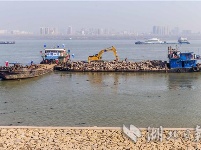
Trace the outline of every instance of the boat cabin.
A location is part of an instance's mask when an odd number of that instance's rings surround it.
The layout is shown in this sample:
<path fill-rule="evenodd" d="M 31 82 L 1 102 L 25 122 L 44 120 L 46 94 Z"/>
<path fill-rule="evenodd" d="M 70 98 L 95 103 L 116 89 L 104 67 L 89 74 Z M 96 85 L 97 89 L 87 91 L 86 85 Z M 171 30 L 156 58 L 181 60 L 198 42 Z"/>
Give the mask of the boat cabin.
<path fill-rule="evenodd" d="M 170 47 L 168 47 L 168 51 L 169 65 L 170 69 L 179 68 L 192 68 L 196 67 L 197 63 L 197 60 L 201 58 L 199 57 L 201 56 L 193 54 L 193 52 L 185 52 L 183 53 L 177 50 L 178 49 L 173 49 Z"/>
<path fill-rule="evenodd" d="M 59 56 L 64 56 L 66 52 L 66 50 L 64 49 L 45 49 L 45 59 L 49 60 L 54 59 L 52 60 L 58 59 Z"/>
<path fill-rule="evenodd" d="M 50 62 L 52 63 L 65 62 L 69 59 L 70 55 L 66 52 L 66 49 L 62 48 L 54 48 L 52 49 L 43 49 L 45 50 L 43 54 L 42 52 L 42 57 L 44 62 L 46 63 L 50 63 Z"/>

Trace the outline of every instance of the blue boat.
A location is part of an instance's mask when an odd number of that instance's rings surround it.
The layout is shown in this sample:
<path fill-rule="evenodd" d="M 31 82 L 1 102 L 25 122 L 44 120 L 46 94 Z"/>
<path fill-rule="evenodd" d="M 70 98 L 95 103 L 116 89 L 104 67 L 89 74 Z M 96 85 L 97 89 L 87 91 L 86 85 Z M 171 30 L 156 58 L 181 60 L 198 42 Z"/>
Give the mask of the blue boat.
<path fill-rule="evenodd" d="M 197 60 L 201 59 L 200 58 L 200 56 L 195 54 L 192 52 L 181 52 L 176 49 L 172 49 L 171 47 L 168 47 L 168 54 L 169 62 L 169 66 L 168 66 L 170 70 L 177 72 L 194 72 L 199 71 L 199 68 L 197 66 Z"/>

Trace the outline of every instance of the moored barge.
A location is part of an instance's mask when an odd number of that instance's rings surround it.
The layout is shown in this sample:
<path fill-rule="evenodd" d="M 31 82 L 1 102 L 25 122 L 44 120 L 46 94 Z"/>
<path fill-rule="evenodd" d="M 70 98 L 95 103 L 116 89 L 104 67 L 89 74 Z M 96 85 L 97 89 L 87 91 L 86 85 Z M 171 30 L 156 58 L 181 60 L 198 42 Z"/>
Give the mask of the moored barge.
<path fill-rule="evenodd" d="M 0 41 L 0 44 L 15 44 L 15 41 Z"/>
<path fill-rule="evenodd" d="M 116 60 L 112 61 L 101 61 L 103 60 L 86 62 L 84 61 L 78 61 L 74 62 L 70 61 L 55 66 L 54 69 L 57 70 L 62 71 L 83 72 L 171 72 L 178 72 L 176 73 L 185 72 L 200 72 L 201 70 L 201 64 L 197 63 L 197 60 L 200 60 L 200 56 L 195 54 L 192 52 L 186 52 L 184 53 L 177 50 L 179 49 L 173 49 L 170 47 L 168 47 L 168 56 L 169 62 L 160 60 L 150 60 L 138 62 L 133 62 L 125 60 L 126 61 L 120 61 Z"/>
<path fill-rule="evenodd" d="M 2 67 L 0 69 L 0 78 L 3 80 L 10 80 L 23 79 L 36 77 L 41 76 L 50 72 L 52 72 L 55 65 L 56 64 L 46 64 L 23 66 L 17 63 L 12 66 Z"/>

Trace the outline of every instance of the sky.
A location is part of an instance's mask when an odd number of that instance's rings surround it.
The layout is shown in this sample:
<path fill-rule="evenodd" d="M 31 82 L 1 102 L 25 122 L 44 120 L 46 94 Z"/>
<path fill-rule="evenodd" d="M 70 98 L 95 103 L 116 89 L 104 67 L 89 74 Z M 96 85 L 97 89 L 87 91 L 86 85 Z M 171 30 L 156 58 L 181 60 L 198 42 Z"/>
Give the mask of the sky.
<path fill-rule="evenodd" d="M 151 32 L 154 25 L 159 26 L 169 26 L 170 28 L 177 27 L 184 30 L 192 30 L 192 32 L 197 32 L 201 31 L 201 15 L 200 11 L 201 5 L 201 1 L 132 1 L 87 1 L 81 0 L 83 1 L 0 1 L 0 30 L 20 30 L 32 32 L 37 33 L 40 27 L 56 27 L 59 29 L 67 29 L 68 26 L 72 26 L 74 30 L 78 30 L 82 28 L 105 28 L 117 30 L 130 30 L 138 32 Z"/>

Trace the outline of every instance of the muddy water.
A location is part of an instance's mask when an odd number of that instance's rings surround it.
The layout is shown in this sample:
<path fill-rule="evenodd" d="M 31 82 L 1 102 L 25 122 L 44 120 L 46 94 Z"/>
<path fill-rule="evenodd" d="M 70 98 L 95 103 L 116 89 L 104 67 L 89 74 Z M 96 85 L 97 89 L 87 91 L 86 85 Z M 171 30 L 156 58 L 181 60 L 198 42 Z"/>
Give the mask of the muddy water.
<path fill-rule="evenodd" d="M 194 127 L 201 124 L 201 97 L 201 73 L 195 73 L 168 74 L 164 73 L 78 73 L 58 72 L 56 71 L 44 76 L 32 79 L 15 81 L 0 81 L 0 125 L 18 125 L 41 126 L 119 126 L 132 124 L 138 127 L 143 127 L 152 126 L 156 127 L 160 126 L 167 127 Z M 27 62 L 32 59 L 36 62 L 39 61 L 39 51 L 43 42 L 39 41 L 20 41 L 18 46 L 16 40 L 16 47 L 7 47 L 1 48 L 3 57 L 0 58 L 1 63 L 7 60 L 5 59 L 20 60 Z M 146 55 L 144 51 L 148 51 L 148 47 L 139 47 L 131 48 L 132 44 L 131 41 L 110 41 L 116 43 L 120 58 L 130 54 L 136 53 L 137 57 L 142 56 L 146 57 L 145 59 L 151 58 L 155 59 L 161 55 L 165 58 L 166 54 L 160 53 L 167 50 L 162 46 L 155 46 Z M 70 51 L 75 54 L 75 60 L 79 59 L 83 60 L 94 48 L 95 43 L 84 46 L 84 41 L 72 41 L 69 45 L 75 49 Z M 97 41 L 96 51 L 100 48 L 101 42 L 103 47 L 107 47 L 108 41 Z M 197 47 L 193 48 L 196 44 L 191 47 L 196 52 Z M 127 54 L 123 50 L 123 46 L 127 50 Z M 141 53 L 138 49 L 138 54 L 137 54 L 137 48 L 141 49 Z M 10 55 L 11 51 L 16 57 Z M 27 42 L 30 46 L 25 46 Z M 87 46 L 90 50 L 87 52 Z M 45 41 L 50 43 L 53 41 Z M 183 46 L 184 49 L 189 48 Z M 155 55 L 156 51 L 158 55 Z"/>

